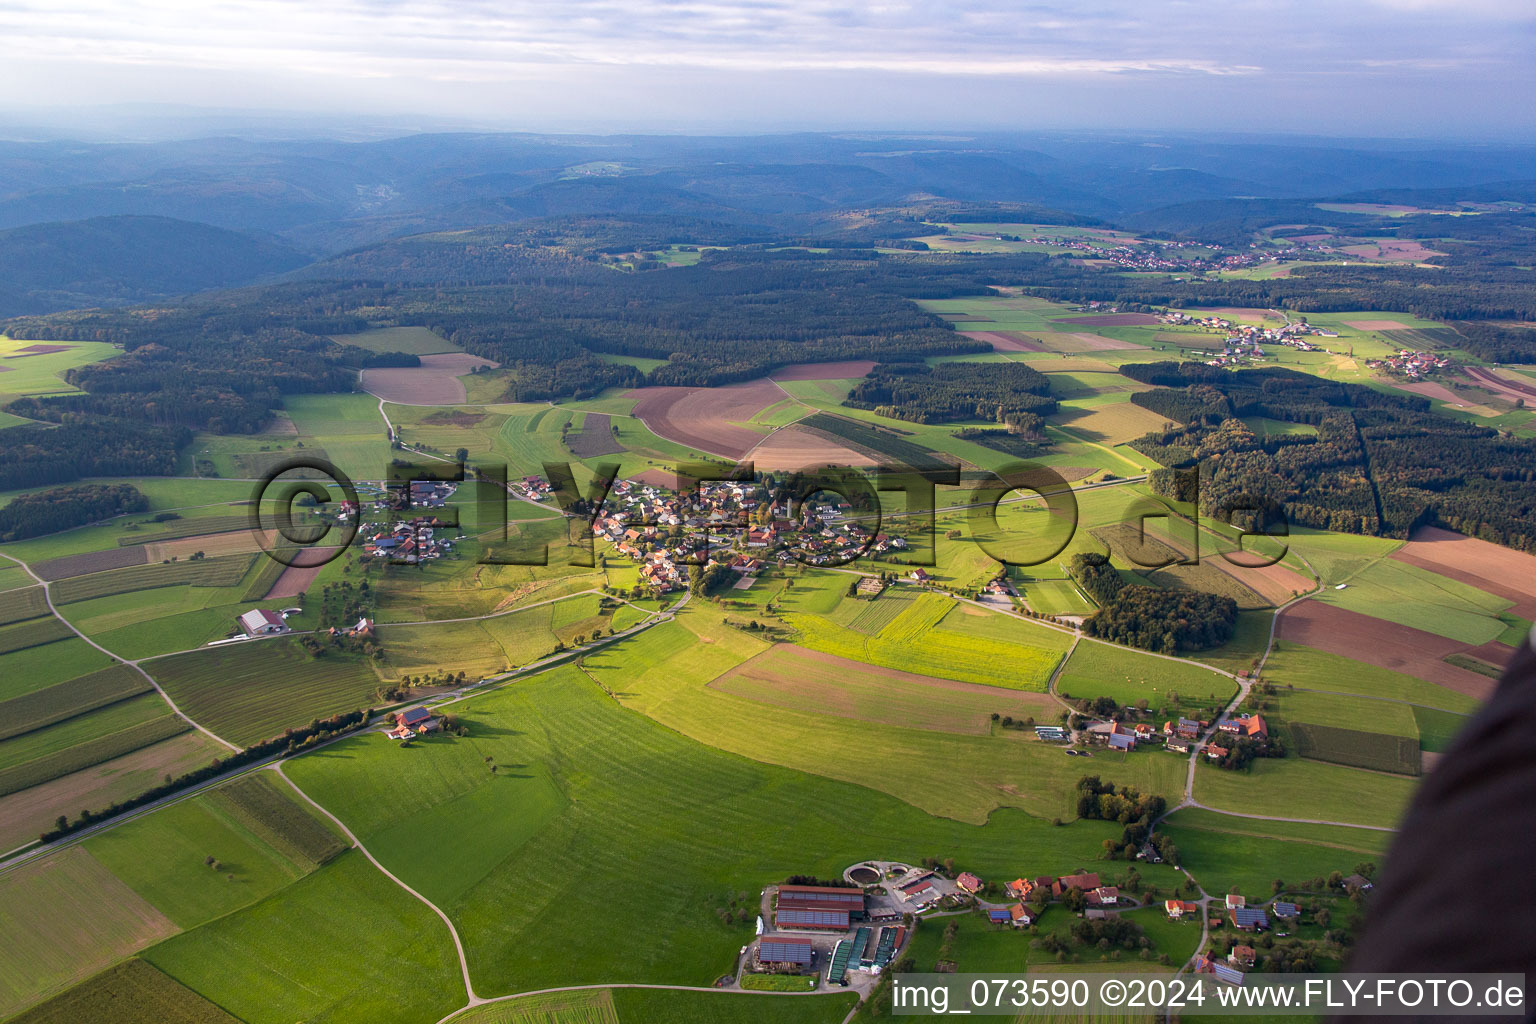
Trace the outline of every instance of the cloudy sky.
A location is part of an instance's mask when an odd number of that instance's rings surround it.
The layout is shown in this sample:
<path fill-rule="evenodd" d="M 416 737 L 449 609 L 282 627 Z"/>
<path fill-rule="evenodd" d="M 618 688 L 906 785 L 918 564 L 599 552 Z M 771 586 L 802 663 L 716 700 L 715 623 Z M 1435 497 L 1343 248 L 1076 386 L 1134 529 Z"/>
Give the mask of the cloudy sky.
<path fill-rule="evenodd" d="M 1536 0 L 1044 0 L 923 3 L 797 0 L 282 0 L 0 0 L 0 37 L 7 40 L 0 109 L 38 113 L 117 103 L 175 103 L 210 107 L 449 118 L 510 128 L 710 128 L 1011 126 L 1305 131 L 1332 134 L 1526 138 L 1536 127 Z"/>

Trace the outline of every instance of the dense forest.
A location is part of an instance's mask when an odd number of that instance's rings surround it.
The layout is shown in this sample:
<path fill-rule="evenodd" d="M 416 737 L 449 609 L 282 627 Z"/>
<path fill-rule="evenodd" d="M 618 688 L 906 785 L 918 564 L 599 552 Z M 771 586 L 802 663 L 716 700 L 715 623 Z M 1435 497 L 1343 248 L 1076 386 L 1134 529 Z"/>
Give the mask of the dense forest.
<path fill-rule="evenodd" d="M 46 491 L 20 495 L 0 509 L 0 542 L 7 542 L 59 531 L 120 515 L 145 511 L 150 506 L 146 496 L 130 484 L 113 484 L 54 488 Z"/>
<path fill-rule="evenodd" d="M 1165 496 L 1188 499 L 1188 468 L 1199 466 L 1199 502 L 1202 513 L 1226 520 L 1233 508 L 1276 505 L 1292 524 L 1363 534 L 1405 537 L 1419 525 L 1434 524 L 1527 550 L 1536 549 L 1536 504 L 1531 486 L 1536 480 L 1536 442 L 1435 414 L 1423 397 L 1387 393 L 1277 368 L 1229 371 L 1200 364 L 1151 363 L 1122 366 L 1125 375 L 1162 387 L 1133 395 L 1132 401 L 1185 424 L 1144 437 L 1133 445 L 1168 468 L 1153 472 L 1151 486 Z M 1239 417 L 1260 416 L 1316 427 L 1316 433 L 1258 437 Z"/>
<path fill-rule="evenodd" d="M 1232 598 L 1185 590 L 1175 590 L 1128 583 L 1102 554 L 1080 553 L 1073 556 L 1068 569 L 1074 579 L 1101 607 L 1082 622 L 1085 634 L 1165 654 L 1183 650 L 1205 650 L 1228 642 L 1237 621 L 1238 607 Z"/>
<path fill-rule="evenodd" d="M 850 407 L 872 410 L 882 416 L 927 424 L 981 419 L 1005 425 L 1011 432 L 1038 437 L 1043 427 L 1043 416 L 1056 410 L 1048 378 L 1025 363 L 984 363 L 950 362 L 930 366 L 925 363 L 896 363 L 879 365 L 854 386 L 844 404 Z"/>

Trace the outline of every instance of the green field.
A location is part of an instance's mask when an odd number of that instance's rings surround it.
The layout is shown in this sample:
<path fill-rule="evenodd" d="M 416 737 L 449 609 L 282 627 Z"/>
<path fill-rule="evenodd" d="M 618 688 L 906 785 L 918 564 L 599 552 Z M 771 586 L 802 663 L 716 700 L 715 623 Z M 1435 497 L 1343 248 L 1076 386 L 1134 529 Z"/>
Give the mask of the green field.
<path fill-rule="evenodd" d="M 729 628 L 689 607 L 674 622 L 657 626 L 619 646 L 587 657 L 582 665 L 623 703 L 700 742 L 752 758 L 875 788 L 932 813 L 980 823 L 997 807 L 1018 806 L 1047 819 L 1070 811 L 1071 790 L 1086 768 L 1026 731 L 1000 730 L 992 736 L 958 735 L 919 726 L 932 723 L 937 712 L 922 712 L 903 729 L 883 721 L 849 721 L 803 698 L 801 706 L 770 706 L 705 684 L 768 648 L 763 641 L 741 630 Z M 1184 764 L 1176 759 L 1145 753 L 1133 756 L 1105 754 L 1093 762 L 1093 772 L 1171 797 L 1182 789 Z M 892 773 L 892 763 L 924 764 L 922 773 Z M 1032 695 L 998 688 L 998 700 Z M 894 698 L 885 715 L 898 714 L 901 701 Z M 1021 772 L 1033 779 L 1029 787 L 1017 785 Z"/>
<path fill-rule="evenodd" d="M 63 683 L 37 690 L 0 702 L 0 740 L 45 727 L 148 691 L 152 688 L 141 674 L 125 666 L 112 666 Z"/>
<path fill-rule="evenodd" d="M 1077 699 L 1107 696 L 1124 705 L 1133 705 L 1144 698 L 1152 710 L 1168 714 L 1177 714 L 1180 708 L 1206 710 L 1226 703 L 1236 691 L 1236 684 L 1230 677 L 1184 662 L 1155 657 L 1128 648 L 1085 640 L 1078 644 L 1057 681 L 1057 692 Z"/>
<path fill-rule="evenodd" d="M 192 728 L 182 717 L 173 714 L 157 694 L 143 694 L 0 742 L 0 797 L 97 765 L 177 735 Z"/>
<path fill-rule="evenodd" d="M 0 374 L 0 405 L 16 396 L 46 394 L 73 393 L 78 390 L 63 380 L 63 375 L 68 369 L 108 359 L 121 353 L 114 345 L 98 342 L 43 342 L 13 339 L 0 335 L 0 365 L 7 371 Z M 35 345 L 63 345 L 64 351 L 33 355 L 24 354 L 22 350 Z"/>
<path fill-rule="evenodd" d="M 1184 809 L 1170 816 L 1158 829 L 1170 836 L 1179 851 L 1180 865 L 1191 873 L 1209 893 L 1227 892 L 1233 885 L 1251 899 L 1270 898 L 1274 879 L 1279 878 L 1290 886 L 1297 886 L 1315 877 L 1326 877 L 1335 870 L 1348 874 L 1360 861 L 1379 861 L 1393 835 L 1381 831 L 1244 819 L 1196 809 Z"/>
<path fill-rule="evenodd" d="M 1291 757 L 1283 759 L 1256 759 L 1248 772 L 1234 772 L 1203 764 L 1196 771 L 1195 798 L 1203 804 L 1217 809 L 1289 818 L 1327 820 L 1352 824 L 1395 827 L 1416 787 L 1414 779 Z"/>
<path fill-rule="evenodd" d="M 1449 749 L 1454 738 L 1466 724 L 1468 720 L 1466 716 L 1433 709 L 1415 706 L 1412 710 L 1422 751 L 1443 752 Z"/>
<path fill-rule="evenodd" d="M 173 933 L 176 926 L 80 847 L 74 847 L 0 875 L 0 940 L 6 951 L 6 969 L 0 973 L 0 1015 L 8 1015 L 87 978 L 146 945 Z"/>
<path fill-rule="evenodd" d="M 1420 773 L 1418 738 L 1306 723 L 1292 723 L 1290 730 L 1296 753 L 1303 758 L 1383 772 L 1414 776 Z"/>
<path fill-rule="evenodd" d="M 68 578 L 53 585 L 52 596 L 58 605 L 120 594 L 135 593 L 157 588 L 183 585 L 204 588 L 233 587 L 242 581 L 255 559 L 254 554 L 234 554 L 167 563 L 157 563 Z"/>
<path fill-rule="evenodd" d="M 1400 701 L 1390 701 L 1303 690 L 1281 690 L 1274 699 L 1275 717 L 1289 723 L 1306 723 L 1337 728 L 1352 729 L 1418 739 L 1418 731 L 1414 706 Z"/>
<path fill-rule="evenodd" d="M 1283 691 L 1288 687 L 1368 696 L 1406 702 L 1466 714 L 1478 708 L 1476 699 L 1438 685 L 1408 675 L 1299 645 L 1277 642 L 1265 667 L 1264 679 Z"/>
<path fill-rule="evenodd" d="M 469 737 L 436 737 L 403 749 L 374 734 L 352 738 L 292 762 L 286 770 L 310 795 L 341 816 L 388 867 L 448 910 L 466 942 L 478 989 L 494 992 L 603 980 L 706 984 L 726 969 L 751 930 L 749 923 L 721 924 L 714 909 L 792 871 L 832 873 L 876 848 L 885 856 L 914 858 L 923 850 L 961 850 L 977 871 L 1016 872 L 1090 860 L 1110 825 L 1086 822 L 1057 829 L 1014 811 L 995 814 L 985 828 L 932 817 L 882 794 L 717 752 L 623 710 L 575 668 L 561 668 L 458 705 Z M 673 868 L 648 877 L 645 901 L 610 898 L 638 864 L 664 861 Z M 704 813 L 712 823 L 706 831 L 692 825 Z M 431 838 L 459 836 L 450 847 Z"/>
<path fill-rule="evenodd" d="M 438 918 L 370 865 L 354 851 L 263 900 L 148 949 L 142 956 L 172 977 L 228 1010 L 247 1024 L 280 1024 L 317 1019 L 346 1024 L 402 1019 L 437 1020 L 466 1002 L 450 937 Z"/>
<path fill-rule="evenodd" d="M 766 995 L 631 989 L 617 989 L 612 993 L 620 1024 L 840 1024 L 853 1009 L 857 998 L 851 992 L 799 997 Z"/>
<path fill-rule="evenodd" d="M 1384 558 L 1352 575 L 1345 590 L 1324 589 L 1317 599 L 1354 611 L 1475 645 L 1496 640 L 1506 627 L 1498 613 L 1511 606 L 1509 600 L 1415 566 Z"/>
<path fill-rule="evenodd" d="M 284 728 L 306 725 L 310 720 L 370 706 L 381 681 L 366 661 L 338 652 L 312 657 L 291 638 L 254 641 L 176 655 L 149 663 L 149 669 L 179 707 L 200 724 L 233 743 L 245 745 L 282 733 Z"/>

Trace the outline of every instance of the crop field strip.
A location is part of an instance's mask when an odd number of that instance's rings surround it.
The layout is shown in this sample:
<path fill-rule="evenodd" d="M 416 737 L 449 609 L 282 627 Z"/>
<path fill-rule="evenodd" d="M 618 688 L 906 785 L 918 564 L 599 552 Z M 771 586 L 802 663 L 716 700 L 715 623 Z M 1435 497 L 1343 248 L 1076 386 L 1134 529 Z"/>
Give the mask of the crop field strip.
<path fill-rule="evenodd" d="M 250 517 L 248 513 L 242 512 L 237 514 L 217 515 L 171 520 L 153 525 L 153 529 L 142 534 L 134 533 L 117 538 L 118 547 L 128 547 L 188 537 L 246 530 L 250 528 Z"/>
<path fill-rule="evenodd" d="M 265 772 L 248 776 L 215 791 L 211 797 L 254 833 L 291 860 L 309 870 L 313 870 L 339 856 L 349 845 L 296 800 L 290 791 L 280 788 Z"/>
<path fill-rule="evenodd" d="M 198 587 L 231 587 L 240 584 L 257 556 L 250 554 L 235 554 L 166 563 L 156 563 L 68 578 L 53 584 L 51 592 L 56 604 L 66 604 L 125 593 L 132 593 L 163 587 L 186 585 Z"/>
<path fill-rule="evenodd" d="M 77 638 L 72 637 L 43 646 L 28 648 L 0 655 L 0 700 L 7 700 L 71 680 L 110 666 L 114 661 L 107 655 Z"/>
<path fill-rule="evenodd" d="M 79 846 L 68 848 L 0 876 L 0 935 L 6 951 L 6 970 L 0 972 L 0 1014 L 8 1015 L 37 1000 L 89 977 L 123 957 L 176 931 L 175 925 Z"/>
<path fill-rule="evenodd" d="M 114 665 L 63 683 L 57 684 L 0 702 L 0 741 L 54 724 L 140 694 L 149 692 L 152 688 L 141 674 L 126 666 Z"/>
<path fill-rule="evenodd" d="M 8 1024 L 76 1024 L 110 1021 L 114 1024 L 242 1024 L 238 1019 L 141 959 L 134 957 L 107 969 L 75 987 L 12 1018 Z"/>
<path fill-rule="evenodd" d="M 146 564 L 147 553 L 143 546 L 139 545 L 62 556 L 33 564 L 31 568 L 39 577 L 50 582 L 81 575 Z"/>
<path fill-rule="evenodd" d="M 55 617 L 50 616 L 45 618 L 36 618 L 0 627 L 0 655 L 7 654 L 52 643 L 75 635 L 63 621 Z"/>
<path fill-rule="evenodd" d="M 1420 749 L 1417 737 L 1412 738 L 1331 726 L 1292 722 L 1289 726 L 1299 756 L 1314 760 L 1390 773 L 1417 776 L 1420 772 Z"/>
<path fill-rule="evenodd" d="M 42 616 L 49 614 L 43 588 L 39 585 L 6 592 L 0 595 L 0 626 Z"/>
<path fill-rule="evenodd" d="M 111 733 L 87 740 L 36 758 L 0 769 L 0 796 L 6 796 L 95 766 L 189 731 L 192 727 L 185 719 L 173 714 L 166 715 Z"/>
<path fill-rule="evenodd" d="M 370 706 L 380 682 L 370 665 L 358 659 L 333 653 L 314 659 L 293 640 L 279 638 L 173 655 L 153 662 L 150 670 L 169 695 L 191 717 L 224 739 L 244 745 L 281 734 L 284 729 L 341 712 Z"/>
<path fill-rule="evenodd" d="M 472 1008 L 452 1018 L 450 1024 L 622 1024 L 613 1003 L 612 993 L 604 988 L 532 995 Z"/>

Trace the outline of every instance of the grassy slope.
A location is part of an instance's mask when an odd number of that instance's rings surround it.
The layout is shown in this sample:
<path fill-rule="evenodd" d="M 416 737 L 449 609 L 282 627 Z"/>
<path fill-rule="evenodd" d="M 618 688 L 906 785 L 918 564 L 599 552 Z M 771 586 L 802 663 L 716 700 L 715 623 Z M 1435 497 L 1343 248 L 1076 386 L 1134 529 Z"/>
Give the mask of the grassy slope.
<path fill-rule="evenodd" d="M 545 674 L 460 705 L 469 738 L 440 737 L 404 750 L 376 735 L 354 738 L 291 763 L 288 773 L 310 793 L 346 820 L 366 843 L 379 842 L 381 859 L 431 898 L 443 900 L 467 942 L 477 982 L 487 993 L 606 980 L 705 984 L 726 969 L 751 928 L 720 923 L 713 911 L 729 898 L 796 871 L 829 874 L 864 856 L 919 858 L 928 851 L 961 850 L 979 871 L 1066 870 L 1091 860 L 1111 826 L 1087 822 L 1058 829 L 1016 812 L 1000 812 L 985 828 L 933 817 L 882 794 L 716 752 L 622 709 L 573 667 Z M 457 850 L 407 836 L 415 822 L 424 834 L 457 836 Z M 632 890 L 636 865 L 664 863 L 666 872 L 646 872 L 643 898 Z M 498 815 L 517 820 L 486 828 Z M 491 774 L 486 757 L 502 768 Z"/>

